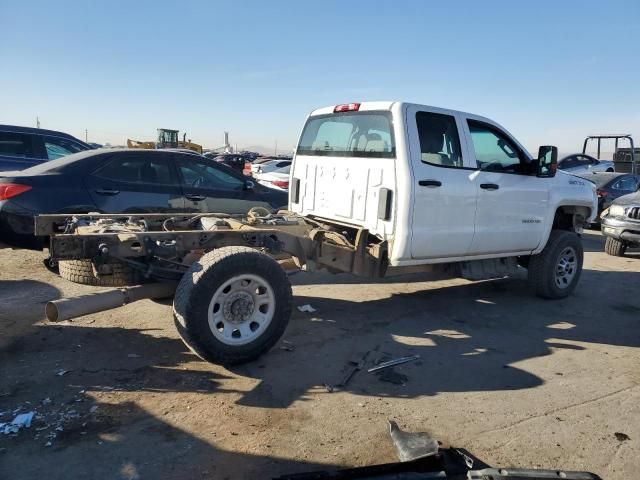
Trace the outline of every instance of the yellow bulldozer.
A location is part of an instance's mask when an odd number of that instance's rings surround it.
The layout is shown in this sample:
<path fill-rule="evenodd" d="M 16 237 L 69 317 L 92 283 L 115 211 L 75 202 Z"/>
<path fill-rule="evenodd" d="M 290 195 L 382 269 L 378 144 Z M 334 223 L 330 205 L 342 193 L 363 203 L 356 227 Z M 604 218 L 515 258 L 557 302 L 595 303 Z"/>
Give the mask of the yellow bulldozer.
<path fill-rule="evenodd" d="M 201 154 L 203 153 L 203 146 L 186 139 L 186 133 L 184 133 L 182 142 L 179 139 L 178 130 L 160 128 L 157 129 L 158 135 L 156 142 L 150 141 L 142 141 L 127 139 L 127 144 L 128 148 L 157 149 L 179 148 L 191 150 Z"/>

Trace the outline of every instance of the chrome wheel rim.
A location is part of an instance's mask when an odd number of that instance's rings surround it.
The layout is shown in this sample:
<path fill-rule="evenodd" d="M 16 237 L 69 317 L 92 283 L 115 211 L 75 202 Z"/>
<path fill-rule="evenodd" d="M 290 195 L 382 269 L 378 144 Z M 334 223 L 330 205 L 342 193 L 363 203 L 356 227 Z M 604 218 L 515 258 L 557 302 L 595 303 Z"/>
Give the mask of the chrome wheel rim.
<path fill-rule="evenodd" d="M 272 288 L 262 277 L 251 274 L 235 276 L 224 283 L 216 290 L 210 302 L 208 312 L 208 322 L 213 335 L 224 344 L 236 346 L 250 343 L 262 335 L 273 319 L 275 308 L 275 298 Z"/>
<path fill-rule="evenodd" d="M 575 249 L 572 247 L 566 247 L 561 253 L 558 258 L 555 271 L 555 282 L 557 287 L 561 289 L 568 288 L 571 284 L 576 275 L 578 266 L 578 258 Z"/>

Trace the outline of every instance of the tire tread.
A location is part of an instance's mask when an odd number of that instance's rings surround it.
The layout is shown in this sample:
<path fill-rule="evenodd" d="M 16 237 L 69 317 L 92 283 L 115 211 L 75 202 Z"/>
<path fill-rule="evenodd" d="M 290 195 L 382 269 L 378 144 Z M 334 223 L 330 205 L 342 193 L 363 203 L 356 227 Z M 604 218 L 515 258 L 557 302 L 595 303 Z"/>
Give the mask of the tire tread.
<path fill-rule="evenodd" d="M 572 293 L 578 283 L 581 273 L 583 261 L 583 250 L 581 241 L 577 234 L 573 232 L 565 230 L 552 230 L 545 247 L 541 253 L 530 257 L 528 269 L 528 281 L 531 288 L 535 294 L 541 297 L 549 299 L 556 299 L 565 297 Z M 556 259 L 559 254 L 561 249 L 570 244 L 572 243 L 579 257 L 578 266 L 578 271 L 572 284 L 565 290 L 558 289 L 553 282 L 550 273 L 554 272 Z"/>
<path fill-rule="evenodd" d="M 112 269 L 112 273 L 98 276 L 94 274 L 92 263 L 90 260 L 62 260 L 58 262 L 60 276 L 65 279 L 75 283 L 93 286 L 103 286 L 118 287 L 132 285 L 139 283 L 139 277 L 136 271 L 121 262 L 113 262 L 109 263 Z"/>
<path fill-rule="evenodd" d="M 174 298 L 173 311 L 175 325 L 184 343 L 197 355 L 204 360 L 225 365 L 234 365 L 248 362 L 256 358 L 273 346 L 285 331 L 291 314 L 292 294 L 291 285 L 285 272 L 274 259 L 252 248 L 237 246 L 216 249 L 206 254 L 187 271 L 178 285 Z M 200 283 L 211 281 L 207 274 L 211 269 L 216 268 L 218 277 L 228 278 L 242 271 L 252 271 L 259 263 L 263 263 L 264 268 L 272 268 L 275 276 L 279 276 L 278 283 L 272 285 L 276 299 L 276 310 L 278 310 L 278 302 L 283 302 L 281 314 L 274 313 L 269 335 L 256 345 L 250 344 L 233 348 L 212 348 L 207 338 L 213 337 L 206 322 L 199 322 L 190 317 L 203 301 L 198 292 Z M 207 309 L 213 292 L 205 291 L 210 294 L 206 300 Z"/>

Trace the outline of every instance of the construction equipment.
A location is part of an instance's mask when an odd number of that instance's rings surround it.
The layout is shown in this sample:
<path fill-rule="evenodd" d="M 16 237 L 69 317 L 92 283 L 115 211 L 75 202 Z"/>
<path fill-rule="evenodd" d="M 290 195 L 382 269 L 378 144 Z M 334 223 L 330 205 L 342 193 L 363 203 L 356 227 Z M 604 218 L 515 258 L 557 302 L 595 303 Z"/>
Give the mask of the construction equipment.
<path fill-rule="evenodd" d="M 129 139 L 127 141 L 128 148 L 159 149 L 178 148 L 191 150 L 201 154 L 203 153 L 203 146 L 186 139 L 186 134 L 184 132 L 182 142 L 178 138 L 178 130 L 160 128 L 156 130 L 158 131 L 157 142 L 147 141 L 141 141 Z"/>

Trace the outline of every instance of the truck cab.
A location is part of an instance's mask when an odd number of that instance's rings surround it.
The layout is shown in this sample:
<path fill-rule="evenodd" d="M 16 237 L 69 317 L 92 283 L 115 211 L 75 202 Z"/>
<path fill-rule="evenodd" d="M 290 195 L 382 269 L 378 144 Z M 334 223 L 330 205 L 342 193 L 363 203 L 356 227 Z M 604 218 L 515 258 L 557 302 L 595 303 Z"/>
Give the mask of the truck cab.
<path fill-rule="evenodd" d="M 554 227 L 580 232 L 582 225 L 592 221 L 597 213 L 597 200 L 594 184 L 556 170 L 555 165 L 542 165 L 503 127 L 490 119 L 469 113 L 403 102 L 367 102 L 332 106 L 311 111 L 302 131 L 291 170 L 290 209 L 303 216 L 361 228 L 389 244 L 389 265 L 405 266 L 496 258 L 528 256 L 541 253 Z"/>

